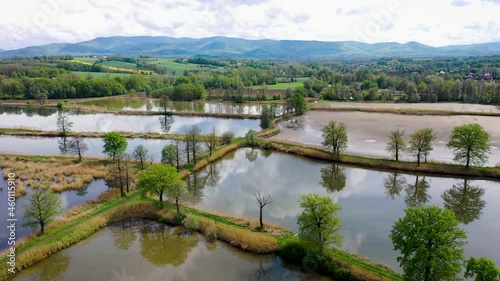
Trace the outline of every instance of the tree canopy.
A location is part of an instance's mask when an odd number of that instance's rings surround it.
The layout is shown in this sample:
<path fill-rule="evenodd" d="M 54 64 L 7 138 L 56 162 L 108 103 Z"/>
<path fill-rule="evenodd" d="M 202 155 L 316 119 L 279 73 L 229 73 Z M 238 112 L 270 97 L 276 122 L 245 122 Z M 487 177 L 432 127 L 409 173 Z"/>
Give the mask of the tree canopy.
<path fill-rule="evenodd" d="M 347 126 L 343 123 L 338 123 L 334 121 L 330 121 L 326 126 L 321 129 L 322 133 L 323 139 L 322 145 L 326 148 L 332 150 L 335 157 L 339 157 L 341 152 L 343 152 L 347 147 L 348 138 L 347 133 Z"/>
<path fill-rule="evenodd" d="M 322 253 L 325 245 L 331 244 L 341 246 L 342 244 L 342 236 L 341 231 L 342 227 L 339 215 L 341 207 L 333 202 L 329 196 L 322 197 L 316 194 L 304 194 L 299 197 L 300 206 L 303 210 L 301 214 L 297 217 L 297 222 L 299 226 L 299 238 L 312 248 L 315 252 Z"/>
<path fill-rule="evenodd" d="M 454 160 L 459 163 L 465 164 L 466 168 L 470 166 L 470 164 L 474 165 L 481 166 L 487 161 L 491 150 L 491 146 L 489 142 L 490 135 L 484 129 L 481 125 L 475 123 L 455 127 L 453 130 L 449 141 L 447 147 L 454 150 Z"/>
<path fill-rule="evenodd" d="M 109 132 L 104 135 L 103 143 L 104 141 L 103 149 L 103 153 L 107 155 L 113 159 L 114 160 L 118 154 L 124 153 L 127 148 L 128 144 L 128 143 L 125 137 L 121 136 L 118 132 Z"/>
<path fill-rule="evenodd" d="M 32 229 L 36 229 L 40 226 L 40 232 L 43 234 L 47 225 L 53 221 L 55 217 L 63 213 L 64 209 L 62 206 L 62 202 L 61 198 L 57 195 L 50 189 L 35 188 L 32 193 L 28 200 L 28 204 L 24 207 L 23 212 L 23 221 L 22 225 L 31 227 Z"/>
<path fill-rule="evenodd" d="M 394 224 L 390 236 L 393 242 L 394 250 L 399 251 L 401 255 L 397 258 L 407 280 L 421 280 L 425 281 L 438 280 L 458 280 L 457 275 L 462 269 L 464 247 L 466 243 L 467 236 L 465 231 L 461 229 L 452 211 L 434 206 L 428 206 L 424 207 L 411 207 L 405 210 L 405 216 L 398 219 Z"/>

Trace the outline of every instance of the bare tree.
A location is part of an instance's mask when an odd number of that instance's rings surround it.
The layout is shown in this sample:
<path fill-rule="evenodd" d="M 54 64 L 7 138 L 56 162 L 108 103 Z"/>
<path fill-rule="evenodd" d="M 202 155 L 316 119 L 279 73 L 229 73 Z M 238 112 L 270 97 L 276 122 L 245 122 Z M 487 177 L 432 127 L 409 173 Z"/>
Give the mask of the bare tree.
<path fill-rule="evenodd" d="M 212 152 L 217 146 L 219 142 L 218 132 L 215 128 L 215 126 L 212 130 L 212 131 L 207 137 L 206 135 L 205 142 L 204 140 L 205 145 L 209 151 L 209 155 L 212 156 Z"/>
<path fill-rule="evenodd" d="M 199 127 L 195 125 L 193 125 L 190 130 L 187 131 L 187 147 L 188 145 L 187 151 L 189 151 L 189 147 L 191 149 L 192 153 L 192 157 L 194 165 L 196 165 L 196 156 L 198 148 L 198 144 L 200 140 L 201 131 Z M 188 157 L 189 159 L 189 154 Z"/>
<path fill-rule="evenodd" d="M 135 160 L 138 161 L 139 161 L 141 169 L 142 170 L 144 170 L 146 165 L 147 160 L 149 155 L 149 151 L 148 150 L 143 144 L 136 146 L 132 154 Z"/>
<path fill-rule="evenodd" d="M 253 194 L 258 203 L 259 203 L 260 213 L 259 217 L 260 229 L 264 229 L 263 221 L 262 218 L 262 214 L 263 208 L 267 205 L 271 204 L 273 202 L 273 198 L 268 194 L 261 193 L 261 192 L 262 191 L 258 190 Z"/>
<path fill-rule="evenodd" d="M 68 113 L 61 112 L 58 114 L 57 121 L 57 129 L 60 135 L 65 136 L 70 132 L 73 125 L 73 121 L 72 123 L 69 119 Z"/>
<path fill-rule="evenodd" d="M 78 155 L 78 161 L 81 162 L 82 160 L 82 154 L 84 154 L 89 149 L 87 145 L 81 137 L 73 137 L 69 142 L 67 146 L 67 148 L 70 154 L 74 155 Z"/>

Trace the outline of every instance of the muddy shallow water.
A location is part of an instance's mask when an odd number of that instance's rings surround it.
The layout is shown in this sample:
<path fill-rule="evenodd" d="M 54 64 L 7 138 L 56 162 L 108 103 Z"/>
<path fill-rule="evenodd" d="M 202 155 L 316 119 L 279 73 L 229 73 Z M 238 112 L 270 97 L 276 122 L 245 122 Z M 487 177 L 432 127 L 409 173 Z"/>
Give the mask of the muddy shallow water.
<path fill-rule="evenodd" d="M 352 102 L 325 102 L 318 105 L 319 107 L 332 108 L 352 108 L 375 109 L 403 109 L 426 110 L 440 110 L 458 112 L 473 112 L 496 113 L 500 113 L 500 106 L 494 105 L 471 104 L 463 103 L 374 103 Z"/>
<path fill-rule="evenodd" d="M 277 140 L 285 140 L 314 145 L 321 145 L 322 139 L 321 129 L 330 121 L 344 122 L 348 129 L 348 146 L 346 153 L 359 155 L 390 158 L 390 154 L 386 150 L 387 135 L 391 130 L 398 129 L 406 130 L 405 139 L 408 140 L 410 135 L 417 130 L 423 128 L 432 128 L 438 136 L 433 144 L 434 148 L 429 157 L 432 161 L 453 162 L 453 152 L 446 147 L 452 130 L 455 126 L 471 123 L 480 123 L 491 135 L 492 149 L 487 166 L 500 165 L 500 117 L 468 116 L 464 115 L 446 116 L 435 116 L 425 115 L 421 116 L 358 112 L 309 111 L 303 115 L 279 123 L 280 133 L 271 138 Z M 410 160 L 415 158 L 407 156 L 403 159 Z"/>

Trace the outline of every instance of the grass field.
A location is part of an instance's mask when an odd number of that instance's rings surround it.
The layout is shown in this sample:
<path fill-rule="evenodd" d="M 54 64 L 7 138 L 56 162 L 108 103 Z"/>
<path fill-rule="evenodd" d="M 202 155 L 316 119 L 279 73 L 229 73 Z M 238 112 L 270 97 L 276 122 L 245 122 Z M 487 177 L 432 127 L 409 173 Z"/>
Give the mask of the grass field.
<path fill-rule="evenodd" d="M 150 59 L 149 61 L 150 63 L 158 65 L 167 69 L 168 74 L 172 74 L 175 70 L 175 74 L 178 76 L 182 75 L 185 70 L 189 70 L 208 69 L 221 71 L 225 69 L 221 67 L 216 67 L 212 68 L 206 67 L 201 68 L 200 65 L 196 64 L 186 63 L 187 64 L 182 63 L 178 63 L 173 60 L 175 59 L 160 58 L 156 58 L 158 59 Z"/>
<path fill-rule="evenodd" d="M 94 58 L 82 57 L 75 57 L 75 61 L 76 60 L 84 62 L 93 64 L 94 63 L 98 60 L 98 58 Z"/>
<path fill-rule="evenodd" d="M 119 61 L 106 61 L 99 64 L 110 67 L 127 68 L 133 69 L 137 69 L 136 64 L 132 63 L 123 62 Z"/>
<path fill-rule="evenodd" d="M 95 78 L 100 78 L 108 76 L 108 75 L 112 77 L 127 77 L 131 75 L 132 74 L 124 73 L 115 73 L 97 72 L 80 72 L 74 71 L 76 72 L 72 72 L 72 73 L 82 77 L 86 77 L 90 74 L 91 75 Z"/>
<path fill-rule="evenodd" d="M 274 85 L 267 85 L 267 90 L 285 90 L 289 88 L 290 88 L 293 90 L 294 90 L 296 86 L 302 85 L 305 80 L 309 78 L 302 77 L 300 78 L 296 78 L 296 82 L 288 83 L 278 83 Z M 258 90 L 262 89 L 260 85 L 258 85 L 250 87 L 250 89 Z"/>

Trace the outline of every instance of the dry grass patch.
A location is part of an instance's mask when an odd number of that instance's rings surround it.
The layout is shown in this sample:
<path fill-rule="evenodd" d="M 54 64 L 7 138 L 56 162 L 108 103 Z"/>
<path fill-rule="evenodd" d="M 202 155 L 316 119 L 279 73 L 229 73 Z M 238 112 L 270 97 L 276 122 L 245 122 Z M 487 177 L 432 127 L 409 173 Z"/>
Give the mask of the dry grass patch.
<path fill-rule="evenodd" d="M 3 170 L 3 175 L 5 179 L 10 172 L 15 173 L 19 178 L 20 182 L 18 186 L 20 195 L 27 194 L 23 184 L 21 184 L 23 181 L 32 188 L 48 187 L 56 192 L 61 192 L 67 190 L 75 190 L 80 189 L 91 182 L 95 179 L 104 179 L 108 173 L 108 168 L 99 163 L 93 162 L 85 162 L 77 163 L 70 161 L 58 161 L 51 159 L 40 161 L 25 161 L 20 158 L 11 158 L 0 156 L 0 166 Z"/>

